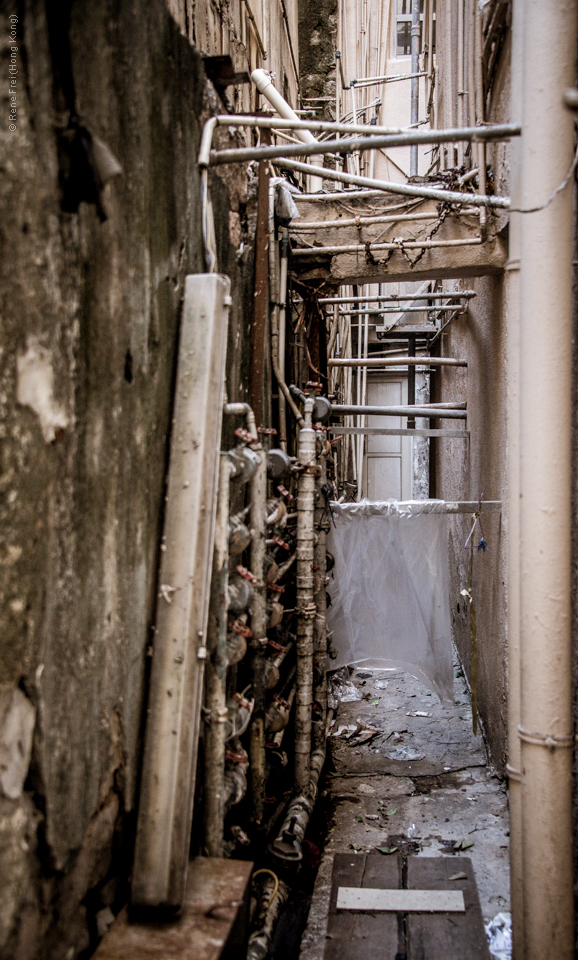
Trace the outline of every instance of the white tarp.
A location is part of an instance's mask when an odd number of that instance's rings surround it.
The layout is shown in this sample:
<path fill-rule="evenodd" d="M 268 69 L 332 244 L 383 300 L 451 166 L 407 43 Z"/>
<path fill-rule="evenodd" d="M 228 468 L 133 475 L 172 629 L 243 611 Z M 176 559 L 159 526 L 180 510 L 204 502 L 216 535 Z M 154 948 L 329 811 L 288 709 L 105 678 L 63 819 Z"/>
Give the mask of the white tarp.
<path fill-rule="evenodd" d="M 366 666 L 398 668 L 405 670 L 434 690 L 442 701 L 453 701 L 453 665 L 450 624 L 447 537 L 447 519 L 443 501 L 361 501 L 357 503 L 331 503 L 333 521 L 327 547 L 336 559 L 327 588 L 332 600 L 327 612 L 327 623 L 338 658 L 330 662 L 329 669 L 361 662 Z"/>

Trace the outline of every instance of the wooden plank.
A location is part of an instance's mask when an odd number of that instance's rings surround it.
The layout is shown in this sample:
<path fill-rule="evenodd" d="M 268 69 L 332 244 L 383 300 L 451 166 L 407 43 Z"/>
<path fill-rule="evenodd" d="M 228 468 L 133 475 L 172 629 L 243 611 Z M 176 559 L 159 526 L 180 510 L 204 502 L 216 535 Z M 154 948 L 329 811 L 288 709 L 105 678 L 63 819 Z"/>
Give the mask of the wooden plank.
<path fill-rule="evenodd" d="M 401 866 L 398 857 L 385 857 L 381 855 L 335 854 L 324 960 L 359 960 L 363 957 L 395 957 L 398 947 L 398 923 L 396 914 L 358 914 L 337 910 L 337 894 L 340 886 L 377 887 L 384 889 L 398 889 L 401 884 Z"/>
<path fill-rule="evenodd" d="M 131 923 L 125 906 L 95 951 L 94 960 L 199 960 L 241 960 L 246 952 L 249 886 L 253 866 L 252 862 L 204 858 L 198 858 L 191 862 L 181 914 L 171 923 Z"/>
<path fill-rule="evenodd" d="M 454 957 L 460 960 L 489 960 L 489 953 L 472 864 L 469 858 L 453 857 L 430 858 L 408 857 L 408 889 L 440 890 L 454 887 L 463 893 L 466 908 L 464 914 L 441 915 L 410 914 L 408 918 L 408 960 L 447 960 Z M 466 873 L 466 879 L 449 880 L 458 873 Z"/>
<path fill-rule="evenodd" d="M 337 901 L 337 909 L 355 911 L 396 912 L 425 912 L 429 913 L 440 912 L 465 912 L 465 905 L 462 890 L 388 890 L 368 888 L 339 887 Z"/>

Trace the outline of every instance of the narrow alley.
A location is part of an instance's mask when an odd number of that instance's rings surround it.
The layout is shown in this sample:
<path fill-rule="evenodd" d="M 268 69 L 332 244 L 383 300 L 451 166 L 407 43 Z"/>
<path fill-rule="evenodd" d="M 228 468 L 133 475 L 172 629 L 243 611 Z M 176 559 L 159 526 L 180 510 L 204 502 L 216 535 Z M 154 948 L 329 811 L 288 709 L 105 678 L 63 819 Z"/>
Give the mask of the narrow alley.
<path fill-rule="evenodd" d="M 323 853 L 301 948 L 301 960 L 323 960 L 328 930 L 329 904 L 334 857 L 337 853 L 359 855 L 379 852 L 384 857 L 446 857 L 450 878 L 462 872 L 451 865 L 456 857 L 468 856 L 472 862 L 483 917 L 486 922 L 509 909 L 509 859 L 507 797 L 504 783 L 491 766 L 481 734 L 473 736 L 470 698 L 460 667 L 455 665 L 454 704 L 441 704 L 436 694 L 402 671 L 356 669 L 341 682 L 332 684 L 338 704 L 330 733 L 330 758 L 323 800 L 328 804 L 331 823 Z M 351 929 L 351 956 L 359 956 L 361 947 Z M 334 956 L 348 956 L 343 942 Z M 461 943 L 461 957 L 469 956 L 467 943 Z"/>
<path fill-rule="evenodd" d="M 0 9 L 0 60 L 4 69 L 0 134 L 0 447 L 0 960 L 578 960 L 578 520 L 578 207 L 576 203 L 578 92 L 578 0 L 5 0 Z"/>

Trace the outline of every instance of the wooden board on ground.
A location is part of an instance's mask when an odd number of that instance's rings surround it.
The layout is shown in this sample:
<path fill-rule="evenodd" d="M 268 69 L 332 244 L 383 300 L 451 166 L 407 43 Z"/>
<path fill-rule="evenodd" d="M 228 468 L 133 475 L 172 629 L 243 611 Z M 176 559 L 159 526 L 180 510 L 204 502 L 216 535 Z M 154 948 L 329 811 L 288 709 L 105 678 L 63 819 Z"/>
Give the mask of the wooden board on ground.
<path fill-rule="evenodd" d="M 469 858 L 452 856 L 434 858 L 408 857 L 405 866 L 400 856 L 352 854 L 336 854 L 334 862 L 331 897 L 324 960 L 373 960 L 377 956 L 387 960 L 394 960 L 397 954 L 411 960 L 446 960 L 456 958 L 460 960 L 490 960 L 473 869 Z M 397 914 L 366 911 L 337 910 L 338 889 L 345 887 L 368 889 L 422 891 L 453 891 L 463 893 L 465 913 L 406 912 Z M 465 878 L 452 880 L 458 874 L 466 874 Z"/>
<path fill-rule="evenodd" d="M 129 921 L 127 908 L 123 909 L 107 932 L 93 956 L 94 960 L 184 960 L 243 960 L 246 952 L 249 886 L 253 866 L 251 862 L 199 857 L 190 863 L 183 906 L 180 914 L 174 921 L 166 923 L 134 923 Z"/>
<path fill-rule="evenodd" d="M 380 957 L 393 959 L 398 951 L 398 924 L 397 915 L 387 914 L 353 913 L 349 911 L 338 911 L 336 907 L 338 888 L 344 886 L 389 889 L 401 888 L 401 864 L 397 857 L 384 857 L 380 855 L 352 854 L 336 854 L 334 859 L 332 888 L 329 909 L 329 917 L 324 960 L 359 960 Z"/>
<path fill-rule="evenodd" d="M 486 960 L 490 958 L 472 863 L 469 858 L 448 856 L 439 858 L 408 857 L 408 888 L 438 890 L 453 887 L 463 892 L 466 909 L 465 914 L 438 915 L 410 914 L 408 920 L 409 960 L 447 960 L 452 957 L 458 957 L 462 960 Z M 458 873 L 465 873 L 467 879 L 449 880 Z"/>
<path fill-rule="evenodd" d="M 338 887 L 337 910 L 347 910 L 381 912 L 436 912 L 440 913 L 459 912 L 465 912 L 465 904 L 462 891 L 456 890 L 419 890 L 397 889 L 386 890 L 370 888 Z"/>

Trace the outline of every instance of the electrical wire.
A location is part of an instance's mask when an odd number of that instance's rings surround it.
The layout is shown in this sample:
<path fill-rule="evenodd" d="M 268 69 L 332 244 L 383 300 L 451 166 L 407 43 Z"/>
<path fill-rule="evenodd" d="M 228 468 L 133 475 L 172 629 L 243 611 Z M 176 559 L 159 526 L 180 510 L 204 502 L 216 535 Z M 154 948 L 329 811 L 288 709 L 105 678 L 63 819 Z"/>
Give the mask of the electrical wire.
<path fill-rule="evenodd" d="M 264 907 L 265 911 L 270 907 L 279 889 L 279 880 L 277 876 L 271 869 L 267 868 L 260 868 L 252 874 L 252 878 L 253 882 L 257 876 L 262 874 L 266 874 L 270 875 L 273 879 L 274 883 L 274 887 L 273 892 L 269 898 L 269 899 Z"/>
<path fill-rule="evenodd" d="M 564 190 L 570 180 L 578 165 L 578 147 L 577 147 L 571 166 L 567 174 L 561 183 L 559 184 L 542 205 L 536 207 L 523 209 L 524 208 L 509 208 L 510 213 L 518 213 L 525 214 L 539 212 L 545 209 L 555 198 L 560 192 Z"/>

